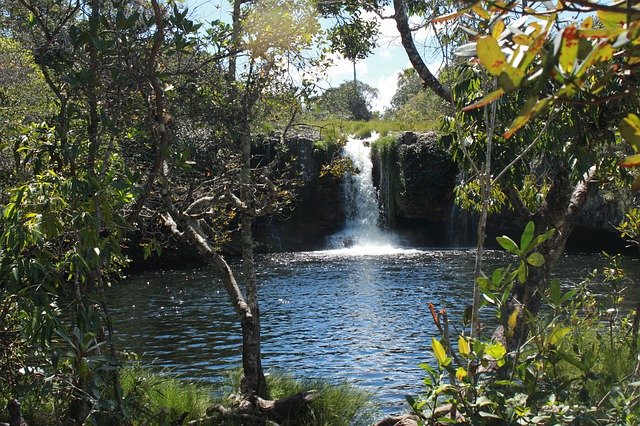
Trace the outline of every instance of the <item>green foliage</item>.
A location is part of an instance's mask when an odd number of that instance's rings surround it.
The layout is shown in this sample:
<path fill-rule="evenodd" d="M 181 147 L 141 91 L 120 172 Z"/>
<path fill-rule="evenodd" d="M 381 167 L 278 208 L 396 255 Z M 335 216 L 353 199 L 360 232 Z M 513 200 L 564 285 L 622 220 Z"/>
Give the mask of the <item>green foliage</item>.
<path fill-rule="evenodd" d="M 433 127 L 431 123 L 419 121 L 415 122 L 400 120 L 374 119 L 367 121 L 359 121 L 335 119 L 317 120 L 311 120 L 304 120 L 308 124 L 317 127 L 321 129 L 321 138 L 324 139 L 336 140 L 340 138 L 345 138 L 349 135 L 355 135 L 356 137 L 369 135 L 375 132 L 379 133 L 381 138 L 397 133 L 408 131 L 419 132 L 437 131 L 437 127 Z"/>
<path fill-rule="evenodd" d="M 371 109 L 371 102 L 378 94 L 378 90 L 371 87 L 364 83 L 358 81 L 356 82 L 345 82 L 334 88 L 327 89 L 323 94 L 316 98 L 310 100 L 309 109 L 308 113 L 315 119 L 323 120 L 333 118 L 344 120 L 369 121 L 373 116 Z"/>
<path fill-rule="evenodd" d="M 276 371 L 267 375 L 268 399 L 276 399 L 315 389 L 319 393 L 306 409 L 298 413 L 295 418 L 288 419 L 279 424 L 293 426 L 300 425 L 319 426 L 364 425 L 371 424 L 375 410 L 371 400 L 371 395 L 348 384 L 335 384 L 319 379 L 309 380 L 305 379 L 301 380 Z M 239 385 L 240 375 L 232 374 L 226 387 L 231 391 L 238 389 Z"/>
<path fill-rule="evenodd" d="M 184 422 L 205 417 L 208 408 L 213 405 L 215 389 L 213 386 L 200 383 L 193 383 L 180 380 L 173 377 L 169 374 L 159 374 L 140 366 L 125 368 L 121 373 L 121 379 L 124 397 L 123 402 L 127 415 L 134 425 L 156 425 L 169 424 L 178 420 L 187 412 Z"/>
<path fill-rule="evenodd" d="M 398 77 L 398 80 L 396 92 L 391 100 L 391 105 L 390 109 L 385 111 L 385 118 L 389 120 L 400 120 L 413 123 L 423 123 L 422 126 L 427 126 L 434 130 L 440 126 L 440 122 L 450 109 L 448 104 L 431 91 L 424 88 L 422 81 L 413 68 L 405 69 Z"/>
<path fill-rule="evenodd" d="M 539 266 L 545 259 L 539 259 L 534 250 L 550 236 L 551 231 L 534 238 L 535 230 L 530 222 L 522 235 L 519 244 L 507 237 L 498 238 L 500 245 L 519 259 L 519 266 L 500 268 L 478 280 L 486 306 L 497 316 L 507 338 L 524 325 L 529 329 L 528 340 L 520 342 L 510 353 L 502 342 L 459 335 L 456 350 L 444 334 L 442 340 L 434 339 L 432 345 L 437 366 L 423 364 L 425 391 L 417 398 L 407 397 L 412 408 L 426 424 L 454 423 L 459 424 L 635 424 L 640 420 L 640 391 L 635 379 L 638 332 L 633 332 L 633 324 L 638 321 L 639 311 L 623 315 L 623 290 L 628 280 L 613 257 L 611 266 L 600 273 L 596 271 L 577 287 L 565 291 L 558 280 L 553 280 L 544 298 L 550 308 L 535 318 L 524 306 L 511 311 L 505 309 L 512 287 L 522 285 L 521 269 L 524 263 L 524 279 L 529 272 L 527 268 Z M 594 285 L 606 286 L 605 296 L 596 297 L 591 289 Z"/>

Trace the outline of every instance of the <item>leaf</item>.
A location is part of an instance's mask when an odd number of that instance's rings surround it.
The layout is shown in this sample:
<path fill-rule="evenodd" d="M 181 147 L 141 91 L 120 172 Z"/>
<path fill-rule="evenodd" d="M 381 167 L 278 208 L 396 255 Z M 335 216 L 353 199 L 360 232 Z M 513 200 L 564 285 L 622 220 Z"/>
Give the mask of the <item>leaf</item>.
<path fill-rule="evenodd" d="M 510 127 L 503 135 L 505 139 L 508 139 L 527 123 L 531 119 L 536 117 L 539 113 L 545 109 L 551 98 L 545 98 L 539 101 L 536 96 L 528 99 L 518 117 L 515 118 Z"/>
<path fill-rule="evenodd" d="M 590 16 L 589 16 L 581 23 L 580 28 L 583 29 L 588 29 L 593 28 L 593 18 Z"/>
<path fill-rule="evenodd" d="M 556 327 L 549 337 L 549 343 L 555 346 L 557 346 L 560 341 L 570 332 L 571 332 L 571 328 L 569 327 Z"/>
<path fill-rule="evenodd" d="M 560 281 L 557 279 L 553 279 L 550 284 L 549 291 L 550 298 L 552 303 L 556 305 L 560 304 L 562 299 Z"/>
<path fill-rule="evenodd" d="M 631 186 L 631 190 L 634 192 L 636 192 L 640 191 L 640 176 L 639 174 L 634 180 Z"/>
<path fill-rule="evenodd" d="M 455 374 L 456 378 L 461 381 L 466 377 L 468 373 L 467 372 L 463 367 L 458 367 Z"/>
<path fill-rule="evenodd" d="M 441 23 L 450 21 L 455 19 L 464 14 L 471 9 L 469 8 L 465 8 L 460 10 L 434 18 L 431 22 L 434 23 Z"/>
<path fill-rule="evenodd" d="M 601 10 L 598 10 L 597 13 L 598 17 L 602 23 L 606 28 L 610 28 L 623 27 L 627 22 L 627 15 L 624 13 L 613 12 Z"/>
<path fill-rule="evenodd" d="M 623 28 L 599 28 L 591 29 L 593 28 L 586 29 L 582 29 L 582 28 L 578 30 L 580 36 L 584 38 L 597 38 L 612 39 L 616 37 L 625 31 Z"/>
<path fill-rule="evenodd" d="M 512 312 L 507 321 L 508 327 L 511 332 L 513 332 L 516 326 L 519 313 L 517 309 Z"/>
<path fill-rule="evenodd" d="M 640 154 L 633 154 L 635 155 L 628 156 L 619 162 L 620 167 L 626 167 L 626 168 L 630 167 L 634 167 L 640 165 Z"/>
<path fill-rule="evenodd" d="M 545 262 L 545 260 L 542 254 L 535 252 L 537 253 L 533 253 L 527 257 L 527 263 L 528 263 L 533 266 L 537 267 L 542 266 Z"/>
<path fill-rule="evenodd" d="M 529 221 L 526 226 L 524 231 L 521 237 L 520 245 L 520 249 L 524 252 L 528 250 L 530 244 L 533 239 L 534 234 L 535 230 L 535 225 L 533 221 Z"/>
<path fill-rule="evenodd" d="M 526 69 L 533 60 L 537 54 L 544 45 L 548 33 L 545 31 L 537 36 L 533 41 L 529 47 L 529 48 L 525 53 L 523 58 L 521 62 L 518 66 L 522 69 Z"/>
<path fill-rule="evenodd" d="M 485 353 L 493 358 L 493 359 L 498 360 L 503 359 L 506 354 L 507 353 L 505 347 L 499 342 L 495 342 L 487 347 L 485 351 Z"/>
<path fill-rule="evenodd" d="M 560 54 L 558 59 L 558 63 L 562 71 L 567 74 L 571 74 L 574 68 L 578 52 L 579 42 L 578 44 L 579 39 L 576 27 L 573 24 L 563 29 L 562 34 L 562 41 L 560 50 Z"/>
<path fill-rule="evenodd" d="M 516 68 L 510 65 L 506 65 L 503 70 L 500 74 L 498 78 L 499 83 L 502 89 L 503 88 L 505 92 L 509 93 L 513 91 L 519 87 L 522 80 L 525 74 L 523 70 L 519 68 Z"/>
<path fill-rule="evenodd" d="M 619 127 L 620 132 L 625 141 L 631 145 L 635 152 L 640 152 L 640 119 L 636 114 L 631 113 L 624 117 L 621 121 Z"/>
<path fill-rule="evenodd" d="M 504 31 L 506 27 L 504 22 L 502 19 L 498 19 L 494 24 L 491 32 L 491 36 L 495 39 L 498 40 Z"/>
<path fill-rule="evenodd" d="M 525 263 L 524 262 L 520 262 L 518 270 L 517 269 L 518 275 L 517 273 L 518 281 L 522 284 L 524 284 L 527 274 L 527 268 Z"/>
<path fill-rule="evenodd" d="M 477 51 L 478 57 L 481 63 L 491 75 L 497 76 L 501 73 L 506 63 L 506 59 L 496 39 L 490 36 L 482 36 L 477 41 Z"/>
<path fill-rule="evenodd" d="M 432 347 L 434 355 L 439 365 L 444 366 L 448 365 L 448 360 L 445 349 L 444 348 L 442 344 L 437 339 L 433 338 L 432 339 Z"/>
<path fill-rule="evenodd" d="M 467 106 L 463 108 L 463 111 L 467 111 L 482 107 L 500 98 L 506 92 L 501 88 L 490 93 L 483 98 L 479 101 Z"/>
<path fill-rule="evenodd" d="M 575 74 L 578 77 L 584 75 L 589 68 L 601 62 L 609 60 L 613 57 L 613 48 L 606 40 L 599 43 L 589 54 L 583 61 L 578 69 Z"/>
<path fill-rule="evenodd" d="M 482 18 L 486 20 L 487 20 L 491 19 L 491 15 L 481 6 L 481 2 L 477 2 L 479 3 L 474 4 L 471 8 L 474 12 Z"/>
<path fill-rule="evenodd" d="M 516 243 L 511 239 L 507 236 L 503 236 L 501 237 L 497 237 L 496 240 L 501 247 L 502 247 L 509 252 L 514 254 L 518 254 L 521 252 L 520 251 Z"/>
<path fill-rule="evenodd" d="M 459 336 L 458 343 L 458 348 L 460 353 L 465 356 L 469 354 L 470 352 L 470 347 L 467 339 L 463 336 Z"/>

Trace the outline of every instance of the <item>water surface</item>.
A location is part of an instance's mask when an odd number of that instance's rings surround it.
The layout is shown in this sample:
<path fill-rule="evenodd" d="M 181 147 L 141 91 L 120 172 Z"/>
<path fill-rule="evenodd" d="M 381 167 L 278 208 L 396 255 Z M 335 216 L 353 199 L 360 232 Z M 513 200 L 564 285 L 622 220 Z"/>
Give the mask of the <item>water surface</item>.
<path fill-rule="evenodd" d="M 333 250 L 316 252 L 275 254 L 259 257 L 257 263 L 263 334 L 263 361 L 266 368 L 277 368 L 301 377 L 346 381 L 373 392 L 379 400 L 385 414 L 405 411 L 404 395 L 419 393 L 422 374 L 417 364 L 430 360 L 430 342 L 436 331 L 427 308 L 429 301 L 439 308 L 446 307 L 458 329 L 460 313 L 470 303 L 474 255 L 474 250 L 405 250 L 389 247 L 371 247 L 370 250 Z M 240 366 L 240 330 L 224 289 L 213 273 L 206 269 L 152 272 L 130 277 L 113 289 L 110 295 L 121 345 L 142 355 L 142 360 L 158 367 L 166 367 L 184 378 L 218 382 L 224 379 L 225 371 Z M 594 268 L 605 264 L 601 255 L 568 255 L 561 260 L 556 270 L 566 287 L 573 285 Z M 509 259 L 502 252 L 490 251 L 487 255 L 487 272 L 492 266 L 502 265 Z M 640 277 L 639 263 L 626 258 L 624 263 L 631 277 Z"/>

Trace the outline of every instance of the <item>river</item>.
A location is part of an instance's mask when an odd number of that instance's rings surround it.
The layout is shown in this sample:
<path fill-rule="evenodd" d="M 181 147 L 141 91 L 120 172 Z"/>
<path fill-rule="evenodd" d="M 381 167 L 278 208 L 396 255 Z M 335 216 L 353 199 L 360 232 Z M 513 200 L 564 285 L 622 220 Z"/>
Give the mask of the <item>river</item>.
<path fill-rule="evenodd" d="M 258 256 L 256 262 L 261 304 L 263 365 L 268 369 L 278 369 L 302 378 L 321 378 L 337 382 L 346 381 L 372 392 L 386 415 L 405 411 L 404 395 L 417 393 L 421 390 L 422 371 L 417 364 L 430 360 L 430 341 L 437 333 L 427 307 L 428 303 L 447 310 L 457 331 L 461 331 L 460 316 L 471 300 L 475 251 L 470 249 L 404 248 L 394 235 L 381 229 L 375 189 L 371 177 L 370 144 L 376 137 L 375 133 L 368 141 L 349 139 L 344 151 L 359 173 L 345 180 L 344 199 L 347 216 L 345 229 L 328 239 L 328 251 L 285 253 Z M 225 381 L 226 371 L 240 367 L 240 328 L 224 288 L 212 272 L 206 269 L 151 272 L 130 277 L 110 291 L 110 302 L 116 317 L 117 334 L 121 347 L 137 352 L 145 363 L 169 370 L 180 377 L 217 383 Z M 602 255 L 567 255 L 560 260 L 555 272 L 565 287 L 572 287 L 595 268 L 607 266 Z M 488 273 L 514 259 L 500 251 L 487 251 L 485 269 Z M 633 277 L 640 277 L 640 263 L 624 258 L 624 265 Z M 489 312 L 482 314 L 486 324 L 493 323 Z M 593 291 L 606 292 L 607 288 L 599 287 Z"/>

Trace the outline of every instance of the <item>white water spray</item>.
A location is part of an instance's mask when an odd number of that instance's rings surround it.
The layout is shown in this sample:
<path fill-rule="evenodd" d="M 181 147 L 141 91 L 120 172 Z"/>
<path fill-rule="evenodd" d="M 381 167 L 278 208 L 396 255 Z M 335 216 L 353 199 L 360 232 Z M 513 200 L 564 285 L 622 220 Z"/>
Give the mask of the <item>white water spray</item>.
<path fill-rule="evenodd" d="M 343 199 L 346 216 L 346 223 L 344 229 L 330 238 L 330 248 L 352 252 L 356 254 L 383 254 L 396 249 L 398 242 L 395 236 L 386 232 L 379 227 L 380 214 L 379 210 L 376 190 L 373 185 L 372 172 L 371 150 L 370 143 L 378 139 L 379 134 L 373 133 L 371 137 L 364 139 L 349 138 L 344 148 L 344 155 L 350 159 L 358 173 L 346 177 L 343 186 Z"/>

